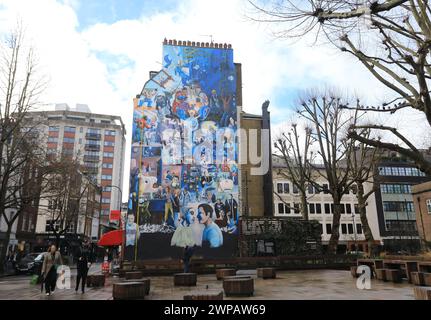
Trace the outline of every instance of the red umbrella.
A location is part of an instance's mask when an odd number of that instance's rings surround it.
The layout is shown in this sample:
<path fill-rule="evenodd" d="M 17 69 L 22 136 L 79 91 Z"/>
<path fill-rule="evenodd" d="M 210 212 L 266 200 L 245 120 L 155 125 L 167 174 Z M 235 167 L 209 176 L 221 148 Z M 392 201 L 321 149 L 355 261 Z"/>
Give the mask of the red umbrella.
<path fill-rule="evenodd" d="M 101 239 L 98 241 L 98 245 L 101 246 L 117 246 L 122 245 L 123 241 L 123 230 L 115 230 L 106 233 L 102 235 Z"/>

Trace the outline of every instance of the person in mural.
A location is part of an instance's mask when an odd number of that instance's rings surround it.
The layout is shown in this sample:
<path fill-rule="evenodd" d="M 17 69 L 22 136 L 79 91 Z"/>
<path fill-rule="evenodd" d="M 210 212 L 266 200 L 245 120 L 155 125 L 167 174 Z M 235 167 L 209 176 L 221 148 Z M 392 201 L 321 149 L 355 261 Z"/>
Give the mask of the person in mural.
<path fill-rule="evenodd" d="M 173 216 L 174 222 L 174 226 L 176 227 L 178 226 L 180 222 L 182 217 L 180 215 L 180 194 L 181 190 L 179 188 L 175 188 L 173 193 L 172 202 L 172 206 L 174 214 L 174 218 Z"/>
<path fill-rule="evenodd" d="M 234 198 L 232 194 L 230 194 L 230 199 L 227 199 L 225 202 L 225 209 L 227 214 L 231 216 L 234 222 L 236 223 L 237 219 L 238 204 L 236 200 Z"/>
<path fill-rule="evenodd" d="M 164 224 L 174 226 L 173 213 L 173 203 L 172 205 L 173 199 L 173 194 L 170 186 L 167 186 L 166 189 L 166 199 L 164 217 L 163 222 Z"/>
<path fill-rule="evenodd" d="M 205 199 L 207 203 L 212 204 L 216 202 L 215 188 L 207 188 L 205 192 Z"/>
<path fill-rule="evenodd" d="M 195 241 L 192 228 L 187 222 L 186 218 L 185 217 L 180 219 L 181 222 L 178 225 L 171 239 L 171 246 L 185 247 L 190 246 L 190 247 L 195 245 Z"/>
<path fill-rule="evenodd" d="M 208 204 L 200 204 L 198 207 L 198 219 L 201 224 L 205 225 L 202 236 L 202 242 L 209 242 L 211 248 L 217 248 L 223 246 L 223 235 L 218 225 L 213 222 L 212 218 L 213 212 L 213 208 Z"/>
<path fill-rule="evenodd" d="M 139 238 L 139 228 L 137 224 L 135 222 L 135 217 L 132 213 L 128 215 L 128 220 L 126 226 L 126 246 L 134 246 L 136 242 Z"/>
<path fill-rule="evenodd" d="M 233 117 L 230 105 L 232 97 L 230 96 L 226 96 L 228 97 L 222 97 L 223 107 L 223 112 L 219 123 L 220 127 L 228 127 L 229 123 L 229 119 L 232 115 Z"/>

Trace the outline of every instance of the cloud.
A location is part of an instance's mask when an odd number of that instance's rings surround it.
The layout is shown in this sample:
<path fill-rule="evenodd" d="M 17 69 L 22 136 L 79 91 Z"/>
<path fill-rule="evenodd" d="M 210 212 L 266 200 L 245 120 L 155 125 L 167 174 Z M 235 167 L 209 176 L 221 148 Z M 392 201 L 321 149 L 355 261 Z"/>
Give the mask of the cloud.
<path fill-rule="evenodd" d="M 51 86 L 44 96 L 47 102 L 87 103 L 93 112 L 120 115 L 128 129 L 125 168 L 125 177 L 128 175 L 132 113 L 132 99 L 139 92 L 148 78 L 149 71 L 161 69 L 163 38 L 183 40 L 210 41 L 209 34 L 217 42 L 233 44 L 235 61 L 243 64 L 243 107 L 246 112 L 261 113 L 261 103 L 267 99 L 271 100 L 271 110 L 274 123 L 279 123 L 291 116 L 298 90 L 318 86 L 324 83 L 337 87 L 345 88 L 367 99 L 367 103 L 373 103 L 385 96 L 391 96 L 390 92 L 376 81 L 355 59 L 328 46 L 309 47 L 306 40 L 292 44 L 271 38 L 267 26 L 245 20 L 244 0 L 203 1 L 199 0 L 178 1 L 174 6 L 171 1 L 156 11 L 152 10 L 151 15 L 141 12 L 139 18 L 119 20 L 113 23 L 99 22 L 90 26 L 80 24 L 77 12 L 84 9 L 84 4 L 78 0 L 40 0 L 36 1 L 14 0 L 0 0 L 0 33 L 7 32 L 19 16 L 28 27 L 28 35 L 36 46 L 45 72 L 51 77 Z M 124 190 L 128 189 L 127 177 L 124 182 Z"/>

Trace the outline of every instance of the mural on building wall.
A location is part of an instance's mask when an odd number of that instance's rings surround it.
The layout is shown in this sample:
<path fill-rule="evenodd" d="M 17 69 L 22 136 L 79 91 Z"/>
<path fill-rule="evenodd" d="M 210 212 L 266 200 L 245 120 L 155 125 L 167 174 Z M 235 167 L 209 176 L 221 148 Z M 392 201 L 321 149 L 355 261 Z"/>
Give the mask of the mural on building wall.
<path fill-rule="evenodd" d="M 134 217 L 129 219 L 131 225 L 139 227 L 139 237 L 134 229 L 125 231 L 128 236 L 126 251 L 128 259 L 158 258 L 176 255 L 175 247 L 195 246 L 202 257 L 230 256 L 235 255 L 238 220 L 238 147 L 236 135 L 237 125 L 237 110 L 235 101 L 236 81 L 232 49 L 163 45 L 163 69 L 152 77 L 145 85 L 141 94 L 134 99 L 129 201 L 128 214 Z"/>

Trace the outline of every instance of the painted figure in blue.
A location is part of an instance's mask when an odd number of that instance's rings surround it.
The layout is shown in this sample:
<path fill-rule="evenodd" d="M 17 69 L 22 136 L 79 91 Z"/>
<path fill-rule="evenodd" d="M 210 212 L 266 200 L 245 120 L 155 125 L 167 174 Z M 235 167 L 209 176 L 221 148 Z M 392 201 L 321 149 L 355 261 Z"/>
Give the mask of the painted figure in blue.
<path fill-rule="evenodd" d="M 168 67 L 172 64 L 172 60 L 169 55 L 165 55 L 164 58 L 165 63 L 164 68 L 170 68 Z"/>
<path fill-rule="evenodd" d="M 223 235 L 218 225 L 214 223 L 211 217 L 213 214 L 213 209 L 210 205 L 206 204 L 200 204 L 198 207 L 198 211 L 199 211 L 197 216 L 200 223 L 205 225 L 202 237 L 202 242 L 209 242 L 211 248 L 217 248 L 223 246 Z"/>
<path fill-rule="evenodd" d="M 176 68 L 175 69 L 175 75 L 176 75 L 180 76 L 182 83 L 183 86 L 185 86 L 189 83 L 190 79 L 190 76 L 186 74 L 183 70 L 183 66 L 179 64 L 178 64 Z"/>

